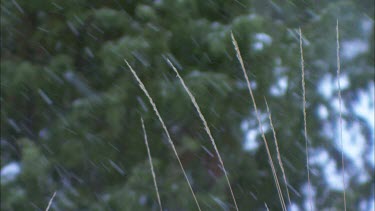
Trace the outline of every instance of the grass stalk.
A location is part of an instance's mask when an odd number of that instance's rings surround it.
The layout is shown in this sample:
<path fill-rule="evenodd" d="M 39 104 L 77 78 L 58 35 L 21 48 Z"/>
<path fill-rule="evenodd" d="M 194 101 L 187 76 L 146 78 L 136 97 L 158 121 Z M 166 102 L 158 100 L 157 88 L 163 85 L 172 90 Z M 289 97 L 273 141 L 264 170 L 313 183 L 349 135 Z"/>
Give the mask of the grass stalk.
<path fill-rule="evenodd" d="M 275 143 L 279 165 L 281 169 L 285 185 L 288 199 L 289 205 L 291 208 L 291 203 L 289 191 L 288 186 L 288 184 L 285 172 L 281 158 L 279 149 L 278 144 L 276 133 L 272 120 L 272 116 L 267 102 L 266 98 L 264 98 L 267 109 L 268 114 L 271 128 L 273 133 Z"/>
<path fill-rule="evenodd" d="M 342 123 L 342 101 L 341 92 L 340 75 L 341 71 L 340 60 L 340 53 L 339 34 L 339 28 L 338 21 L 337 19 L 336 32 L 337 54 L 337 84 L 338 88 L 339 108 L 339 130 L 340 135 L 339 136 L 341 144 L 341 149 L 342 155 L 341 153 L 342 172 L 343 192 L 344 206 L 344 210 L 346 211 L 346 193 L 345 174 L 344 155 L 344 147 L 342 137 L 343 132 Z"/>
<path fill-rule="evenodd" d="M 161 211 L 163 210 L 162 207 L 159 192 L 156 180 L 156 177 L 153 166 L 152 157 L 150 152 L 150 148 L 149 148 L 147 135 L 146 130 L 144 124 L 143 118 L 141 116 L 141 122 L 144 135 L 145 144 L 146 146 L 149 160 L 150 166 L 151 171 L 155 188 L 156 193 L 159 206 L 160 210 Z"/>
<path fill-rule="evenodd" d="M 152 105 L 153 109 L 159 120 L 167 136 L 168 140 L 177 159 L 184 176 L 186 180 L 188 185 L 196 204 L 199 211 L 201 211 L 201 209 L 198 201 L 193 190 L 187 175 L 185 171 L 174 144 L 171 138 L 168 130 L 156 106 L 152 98 L 149 94 L 142 81 L 141 81 L 136 73 L 127 61 L 128 60 L 124 60 L 127 65 L 137 81 L 139 86 L 149 100 L 150 104 Z"/>
<path fill-rule="evenodd" d="M 179 79 L 185 90 L 189 96 L 193 104 L 196 109 L 203 124 L 206 132 L 207 133 L 217 155 L 219 159 L 219 161 L 223 169 L 224 174 L 226 178 L 234 204 L 237 211 L 239 210 L 237 204 L 231 185 L 228 177 L 227 172 L 224 166 L 224 164 L 218 149 L 214 139 L 208 126 L 207 122 L 200 109 L 200 108 L 197 103 L 195 98 L 189 89 L 180 75 L 178 71 L 170 61 L 171 60 L 167 59 L 168 64 L 169 64 L 177 75 L 177 76 Z"/>
<path fill-rule="evenodd" d="M 54 192 L 50 200 L 49 201 L 48 205 L 45 210 L 45 211 L 49 211 L 50 208 L 52 204 L 54 197 L 55 199 L 56 193 L 57 192 Z"/>
<path fill-rule="evenodd" d="M 266 203 L 264 202 L 265 207 L 267 211 L 269 211 L 269 209 Z"/>
<path fill-rule="evenodd" d="M 304 63 L 302 39 L 302 32 L 300 27 L 299 30 L 299 38 L 300 46 L 301 66 L 301 75 L 302 81 L 301 79 L 302 84 L 303 100 L 303 107 L 304 127 L 305 146 L 306 158 L 306 163 L 308 182 L 308 197 L 310 208 L 310 210 L 313 210 L 312 201 L 311 188 L 310 175 L 309 162 L 308 143 L 307 127 L 306 106 L 306 100 L 305 81 L 305 74 Z"/>
<path fill-rule="evenodd" d="M 237 42 L 235 38 L 234 37 L 233 33 L 231 33 L 232 42 L 234 46 L 236 53 L 237 57 L 239 61 L 245 77 L 247 85 L 253 104 L 255 110 L 256 116 L 258 123 L 260 132 L 265 145 L 269 161 L 273 175 L 281 205 L 283 210 L 286 210 L 285 202 L 283 198 L 283 197 L 279 183 L 276 172 L 269 149 L 267 141 L 263 130 L 261 121 L 259 115 L 255 99 L 252 90 L 251 86 L 243 61 Z"/>

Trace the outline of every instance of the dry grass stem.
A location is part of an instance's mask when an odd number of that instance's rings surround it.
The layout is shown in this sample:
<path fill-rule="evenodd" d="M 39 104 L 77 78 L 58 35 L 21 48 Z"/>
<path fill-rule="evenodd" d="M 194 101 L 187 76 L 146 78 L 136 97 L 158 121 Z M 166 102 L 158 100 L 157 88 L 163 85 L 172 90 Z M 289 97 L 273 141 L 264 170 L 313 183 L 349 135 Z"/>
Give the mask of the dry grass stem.
<path fill-rule="evenodd" d="M 344 206 L 344 210 L 346 211 L 346 193 L 345 174 L 344 155 L 344 147 L 342 137 L 343 130 L 342 125 L 342 107 L 341 109 L 342 103 L 341 91 L 340 76 L 340 68 L 341 70 L 340 63 L 340 53 L 339 34 L 339 30 L 338 21 L 337 19 L 336 31 L 337 55 L 337 84 L 338 88 L 339 108 L 339 126 L 340 134 L 339 136 L 341 144 L 341 148 L 342 154 L 341 153 L 342 171 L 343 192 Z"/>
<path fill-rule="evenodd" d="M 267 211 L 269 211 L 269 209 L 266 203 L 264 203 L 265 206 Z"/>
<path fill-rule="evenodd" d="M 233 33 L 231 33 L 231 36 L 232 40 L 236 53 L 237 57 L 239 61 L 244 74 L 245 80 L 246 78 L 247 85 L 253 104 L 255 110 L 256 116 L 258 123 L 260 132 L 265 145 L 269 161 L 273 175 L 276 185 L 281 205 L 283 210 L 286 210 L 285 202 L 283 198 L 283 197 L 279 183 L 276 172 L 269 149 L 265 135 L 263 130 L 262 125 L 257 108 L 256 102 L 254 97 L 250 83 L 243 61 L 237 42 L 234 37 Z"/>
<path fill-rule="evenodd" d="M 305 144 L 306 158 L 306 164 L 308 180 L 308 197 L 310 208 L 310 210 L 313 210 L 312 202 L 311 189 L 310 175 L 309 162 L 308 143 L 307 127 L 306 114 L 306 100 L 305 83 L 305 79 L 304 60 L 303 56 L 302 37 L 302 32 L 300 27 L 299 30 L 299 34 L 301 61 L 301 74 L 302 80 L 303 102 L 303 107 L 304 127 Z"/>
<path fill-rule="evenodd" d="M 160 210 L 161 211 L 163 210 L 162 207 L 159 192 L 156 180 L 156 177 L 153 166 L 152 157 L 150 152 L 150 148 L 149 148 L 147 135 L 146 130 L 144 124 L 143 118 L 141 116 L 141 122 L 144 135 L 145 144 L 146 146 L 149 160 L 151 172 L 152 174 L 154 184 L 157 197 Z"/>
<path fill-rule="evenodd" d="M 149 100 L 150 104 L 152 105 L 153 109 L 159 120 L 167 136 L 168 140 L 177 159 L 181 169 L 189 187 L 194 199 L 197 206 L 199 211 L 201 211 L 201 209 L 199 203 L 197 199 L 190 183 L 187 175 L 185 171 L 174 144 L 171 138 L 167 128 L 153 100 L 149 94 L 142 81 L 141 81 L 136 73 L 130 65 L 126 60 L 124 60 L 127 65 L 137 81 L 139 86 L 145 94 Z"/>
<path fill-rule="evenodd" d="M 56 192 L 54 192 L 53 195 L 49 201 L 47 208 L 46 207 L 45 211 L 48 211 L 50 208 L 52 204 L 53 200 L 56 195 Z"/>
<path fill-rule="evenodd" d="M 200 109 L 200 108 L 197 103 L 195 98 L 186 85 L 184 81 L 177 70 L 174 66 L 170 61 L 171 60 L 167 59 L 168 64 L 170 65 L 177 75 L 186 92 L 187 92 L 193 104 L 197 111 L 202 122 L 204 126 L 205 130 L 209 137 L 213 146 L 218 157 L 227 181 L 234 203 L 235 207 L 237 211 L 239 210 L 238 208 L 234 194 L 229 180 L 226 169 L 225 169 L 223 161 L 221 157 L 218 149 L 214 139 L 208 126 L 207 122 Z"/>
<path fill-rule="evenodd" d="M 290 196 L 288 188 L 288 184 L 285 172 L 281 158 L 279 150 L 277 138 L 276 133 L 272 120 L 272 116 L 266 98 L 263 99 L 265 99 L 265 103 L 266 105 L 269 118 L 270 124 L 273 134 L 276 147 L 278 161 L 282 172 L 285 185 L 286 188 L 289 205 L 290 207 L 291 205 L 291 203 Z"/>

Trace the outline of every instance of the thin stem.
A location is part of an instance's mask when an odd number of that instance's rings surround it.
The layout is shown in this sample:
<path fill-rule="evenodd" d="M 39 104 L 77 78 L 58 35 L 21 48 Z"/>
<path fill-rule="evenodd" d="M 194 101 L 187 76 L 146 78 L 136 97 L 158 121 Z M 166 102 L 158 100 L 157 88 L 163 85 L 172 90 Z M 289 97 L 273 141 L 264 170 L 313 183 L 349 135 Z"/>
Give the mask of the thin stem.
<path fill-rule="evenodd" d="M 143 118 L 141 116 L 141 122 L 144 135 L 145 144 L 146 146 L 149 160 L 151 172 L 152 174 L 154 184 L 157 197 L 160 210 L 161 211 L 163 210 L 162 207 L 159 192 L 156 180 L 156 177 L 153 166 L 152 157 L 150 152 L 150 148 L 149 148 L 147 135 L 146 130 L 144 124 Z"/>
<path fill-rule="evenodd" d="M 302 81 L 303 101 L 303 107 L 304 127 L 305 144 L 306 158 L 306 163 L 308 182 L 308 196 L 310 208 L 310 210 L 313 210 L 311 192 L 310 174 L 309 163 L 308 143 L 307 127 L 306 114 L 306 100 L 305 83 L 305 79 L 304 60 L 303 56 L 302 37 L 302 32 L 300 27 L 299 29 L 299 34 L 301 61 L 301 68 L 302 72 L 301 73 Z"/>
<path fill-rule="evenodd" d="M 237 211 L 239 210 L 238 208 L 234 194 L 229 180 L 226 169 L 225 169 L 223 161 L 221 157 L 218 149 L 214 139 L 209 128 L 204 116 L 203 115 L 197 103 L 195 98 L 186 85 L 184 81 L 177 70 L 174 66 L 170 61 L 171 60 L 167 59 L 168 64 L 170 65 L 177 75 L 186 92 L 187 92 L 193 104 L 197 111 L 202 122 L 204 126 L 205 130 L 209 137 L 213 146 L 218 157 L 227 181 L 235 207 Z"/>
<path fill-rule="evenodd" d="M 290 196 L 288 188 L 288 184 L 285 172 L 281 158 L 279 150 L 278 143 L 276 135 L 276 130 L 275 132 L 274 126 L 272 120 L 272 118 L 271 113 L 266 99 L 264 96 L 265 103 L 266 105 L 269 118 L 270 124 L 273 134 L 276 147 L 278 161 L 281 169 L 282 171 L 284 181 L 287 193 L 287 194 L 289 205 L 291 208 L 291 203 Z"/>
<path fill-rule="evenodd" d="M 184 176 L 186 180 L 190 190 L 192 194 L 199 211 L 201 211 L 201 209 L 197 199 L 191 185 L 187 175 L 185 171 L 174 144 L 171 138 L 168 130 L 153 100 L 149 94 L 147 90 L 142 82 L 136 73 L 130 65 L 126 60 L 124 60 L 127 65 L 136 79 L 138 83 L 139 86 L 145 94 L 149 100 L 150 104 L 152 105 L 153 109 L 159 120 L 167 136 L 168 140 L 177 159 Z"/>
<path fill-rule="evenodd" d="M 340 74 L 340 68 L 341 70 L 340 61 L 340 53 L 339 34 L 339 30 L 338 21 L 337 19 L 336 31 L 337 55 L 337 84 L 338 88 L 339 108 L 339 126 L 340 134 L 339 136 L 341 144 L 341 148 L 342 155 L 341 153 L 342 171 L 343 192 L 344 206 L 344 210 L 346 211 L 346 193 L 345 174 L 344 155 L 344 147 L 342 137 L 343 130 L 342 123 L 342 100 L 341 93 Z"/>
<path fill-rule="evenodd" d="M 245 80 L 246 78 L 247 85 L 253 104 L 255 110 L 256 116 L 258 123 L 260 132 L 265 145 L 269 161 L 273 175 L 276 185 L 281 205 L 283 210 L 287 210 L 285 204 L 281 190 L 279 183 L 274 165 L 272 159 L 264 132 L 262 126 L 262 125 L 257 108 L 256 102 L 252 91 L 250 83 L 243 61 L 237 42 L 234 37 L 233 33 L 231 33 L 232 42 L 234 46 L 236 53 L 237 57 L 239 61 L 244 74 Z"/>
<path fill-rule="evenodd" d="M 54 192 L 50 200 L 49 201 L 47 208 L 46 207 L 45 211 L 48 211 L 50 208 L 52 204 L 54 197 L 55 199 L 56 193 L 57 192 Z"/>
<path fill-rule="evenodd" d="M 269 209 L 266 203 L 264 202 L 265 207 L 267 211 L 269 211 Z"/>

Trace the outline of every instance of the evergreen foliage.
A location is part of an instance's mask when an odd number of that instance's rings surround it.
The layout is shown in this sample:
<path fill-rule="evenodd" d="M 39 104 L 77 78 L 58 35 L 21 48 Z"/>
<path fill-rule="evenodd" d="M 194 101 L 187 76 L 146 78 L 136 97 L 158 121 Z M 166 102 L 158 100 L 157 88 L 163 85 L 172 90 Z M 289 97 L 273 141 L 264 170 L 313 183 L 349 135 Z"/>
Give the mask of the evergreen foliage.
<path fill-rule="evenodd" d="M 268 126 L 267 111 L 264 101 L 266 96 L 271 111 L 288 182 L 292 202 L 303 210 L 306 202 L 306 157 L 304 149 L 303 122 L 298 27 L 304 31 L 304 49 L 306 70 L 307 120 L 311 157 L 325 150 L 340 170 L 341 148 L 334 143 L 335 133 L 326 126 L 338 124 L 338 114 L 332 99 L 325 98 L 319 91 L 322 78 L 330 74 L 334 82 L 336 71 L 336 20 L 339 20 L 342 40 L 362 40 L 368 49 L 350 58 L 343 55 L 341 72 L 349 78 L 350 85 L 342 90 L 346 111 L 342 116 L 349 126 L 358 122 L 368 148 L 361 158 L 364 162 L 363 170 L 369 179 L 361 181 L 361 174 L 355 173 L 353 160 L 345 158 L 348 177 L 347 202 L 348 210 L 359 210 L 362 203 L 374 197 L 374 166 L 368 154 L 373 146 L 373 128 L 353 110 L 360 94 L 374 84 L 374 2 L 369 0 L 359 1 L 350 0 L 321 2 L 305 1 L 261 1 L 249 0 L 227 1 L 172 0 L 140 1 L 127 0 L 105 1 L 76 1 L 6 0 L 1 3 L 1 168 L 14 161 L 20 164 L 22 172 L 12 181 L 1 180 L 1 210 L 44 210 L 53 193 L 57 192 L 50 210 L 159 210 L 144 141 L 140 118 L 144 119 L 162 204 L 165 210 L 196 210 L 196 205 L 161 126 L 150 105 L 125 63 L 125 58 L 138 74 L 153 98 L 167 126 L 200 204 L 203 210 L 234 210 L 233 202 L 216 154 L 190 99 L 166 59 L 171 60 L 194 95 L 209 125 L 225 165 L 240 210 L 265 210 L 264 203 L 272 210 L 281 209 L 264 145 L 259 134 L 248 141 L 259 144 L 259 148 L 245 150 L 246 130 L 257 129 L 257 122 L 240 65 L 237 61 L 230 37 L 231 31 L 235 35 L 253 85 L 255 98 L 262 116 L 273 159 L 277 160 L 272 131 Z M 342 191 L 329 188 L 323 165 L 311 164 L 311 177 L 315 198 L 314 204 L 317 210 L 343 210 Z M 324 119 L 318 115 L 318 109 L 323 106 L 328 110 L 328 117 Z M 278 167 L 279 180 L 283 182 L 280 168 Z M 286 87 L 279 83 L 285 81 Z"/>

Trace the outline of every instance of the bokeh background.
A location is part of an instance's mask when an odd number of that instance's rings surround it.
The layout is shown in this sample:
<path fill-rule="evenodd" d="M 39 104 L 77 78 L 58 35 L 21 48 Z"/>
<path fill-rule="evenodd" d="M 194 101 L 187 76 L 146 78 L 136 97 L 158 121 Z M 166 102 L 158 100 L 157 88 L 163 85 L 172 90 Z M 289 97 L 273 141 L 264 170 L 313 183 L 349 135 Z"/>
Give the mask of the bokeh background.
<path fill-rule="evenodd" d="M 247 0 L 224 1 L 174 0 L 137 1 L 128 0 L 96 1 L 2 0 L 1 6 L 1 210 L 45 210 L 53 192 L 57 192 L 50 210 L 158 210 L 158 206 L 144 142 L 140 118 L 144 119 L 164 210 L 196 210 L 196 206 L 163 130 L 147 99 L 140 89 L 124 61 L 128 60 L 148 89 L 165 121 L 203 210 L 234 210 L 233 202 L 217 157 L 194 108 L 172 69 L 166 64 L 166 57 L 175 65 L 195 96 L 208 122 L 224 162 L 240 210 L 267 210 L 281 210 L 280 204 L 264 146 L 259 132 L 254 110 L 239 63 L 236 58 L 230 37 L 232 31 L 238 42 L 251 82 L 273 158 L 276 162 L 276 151 L 268 121 L 264 98 L 268 100 L 286 173 L 292 204 L 287 206 L 289 210 L 308 210 L 305 141 L 303 133 L 302 92 L 298 28 L 302 28 L 306 73 L 307 122 L 313 202 L 315 210 L 343 210 L 341 151 L 339 135 L 339 107 L 336 70 L 336 20 L 339 22 L 340 39 L 343 136 L 347 202 L 348 210 L 374 211 L 374 2 L 370 0 L 313 1 Z M 282 180 L 280 168 L 276 167 L 278 176 Z M 283 193 L 286 199 L 286 189 L 282 182 Z"/>

